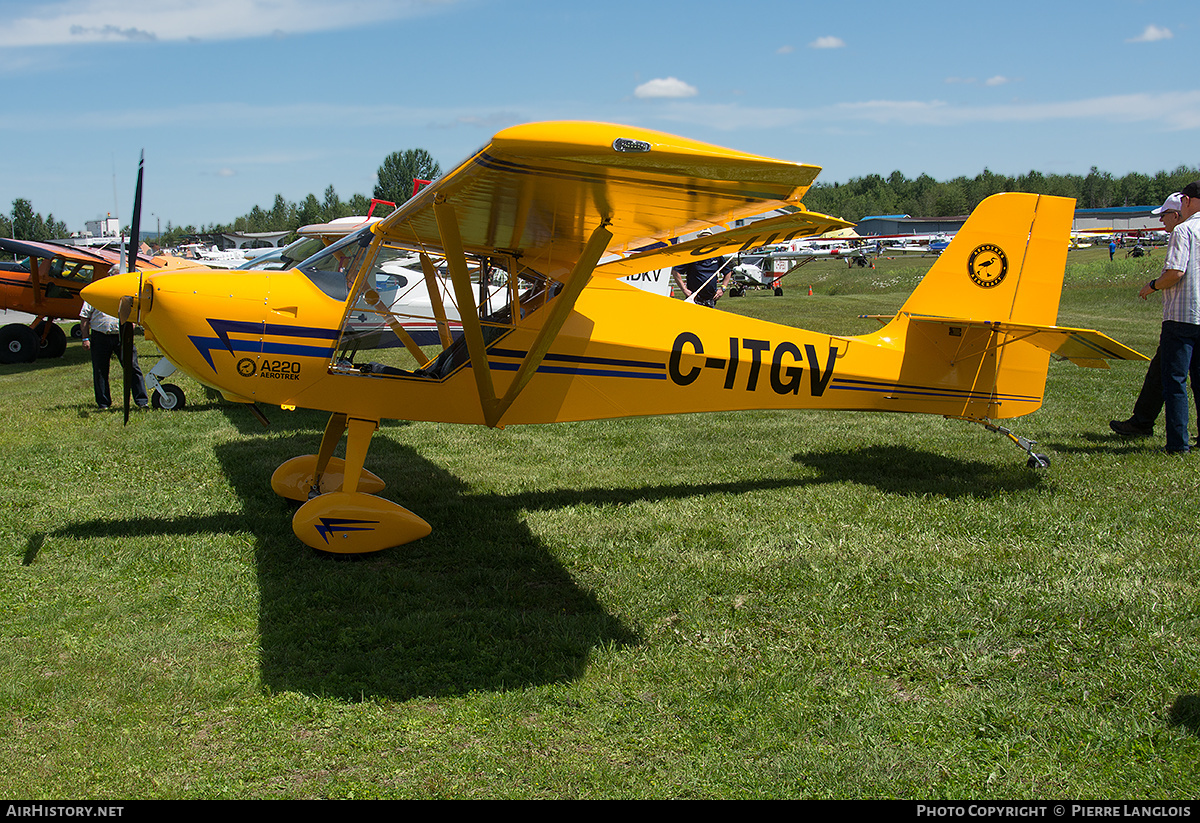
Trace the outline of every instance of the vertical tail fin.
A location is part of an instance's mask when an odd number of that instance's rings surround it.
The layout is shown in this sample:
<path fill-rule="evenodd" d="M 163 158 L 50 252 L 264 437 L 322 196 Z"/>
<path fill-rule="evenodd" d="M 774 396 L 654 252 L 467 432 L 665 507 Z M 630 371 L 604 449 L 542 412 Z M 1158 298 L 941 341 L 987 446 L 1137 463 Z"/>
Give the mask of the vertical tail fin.
<path fill-rule="evenodd" d="M 1011 193 L 991 196 L 978 206 L 900 310 L 904 313 L 983 321 L 1006 321 L 1043 325 L 1056 324 L 1074 206 L 1073 199 L 1042 195 Z"/>
<path fill-rule="evenodd" d="M 1052 327 L 1057 321 L 1074 201 L 1066 198 L 1014 193 L 991 196 L 979 205 L 901 309 L 887 333 L 906 339 L 901 383 L 936 390 L 943 414 L 973 419 L 1007 418 L 1030 413 L 1042 403 L 1050 352 L 1028 340 L 1030 327 Z"/>

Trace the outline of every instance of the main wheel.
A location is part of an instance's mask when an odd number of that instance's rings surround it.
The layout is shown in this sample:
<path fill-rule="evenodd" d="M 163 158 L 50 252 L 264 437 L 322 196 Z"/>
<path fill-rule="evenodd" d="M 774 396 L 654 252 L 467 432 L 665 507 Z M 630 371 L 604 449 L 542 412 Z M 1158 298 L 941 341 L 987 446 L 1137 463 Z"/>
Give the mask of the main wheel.
<path fill-rule="evenodd" d="M 39 344 L 39 358 L 58 358 L 64 355 L 66 348 L 66 335 L 60 326 L 50 321 L 44 321 L 33 328 Z M 43 340 L 43 332 L 45 335 Z"/>
<path fill-rule="evenodd" d="M 155 391 L 151 399 L 152 408 L 166 410 L 177 410 L 185 407 L 185 395 L 182 389 L 173 384 L 160 384 L 160 391 Z"/>
<path fill-rule="evenodd" d="M 16 323 L 3 326 L 0 330 L 0 363 L 9 364 L 30 363 L 35 361 L 40 350 L 40 341 L 38 337 L 30 327 Z"/>

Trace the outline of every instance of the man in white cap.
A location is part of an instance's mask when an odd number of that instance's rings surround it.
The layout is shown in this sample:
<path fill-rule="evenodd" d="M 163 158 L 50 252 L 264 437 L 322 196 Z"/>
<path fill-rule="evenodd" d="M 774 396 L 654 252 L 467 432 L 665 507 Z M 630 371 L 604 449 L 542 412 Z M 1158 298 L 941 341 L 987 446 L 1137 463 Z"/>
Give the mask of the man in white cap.
<path fill-rule="evenodd" d="M 1127 437 L 1142 437 L 1152 435 L 1154 424 L 1163 408 L 1162 379 L 1162 370 L 1159 350 L 1156 350 L 1148 368 L 1142 388 L 1135 403 L 1132 416 L 1126 420 L 1110 420 L 1110 427 L 1115 433 Z M 1182 219 L 1182 195 L 1177 192 L 1167 197 L 1163 205 L 1151 212 L 1157 216 L 1169 235 Z M 1194 358 L 1191 368 L 1191 379 L 1194 387 L 1200 385 L 1200 358 Z M 1198 419 L 1200 419 L 1200 394 L 1196 398 Z"/>
<path fill-rule="evenodd" d="M 676 282 L 686 299 L 691 299 L 695 293 L 694 303 L 714 308 L 716 300 L 723 296 L 732 274 L 732 269 L 726 271 L 723 282 L 718 286 L 717 278 L 726 261 L 725 257 L 717 257 L 689 263 L 673 268 L 673 274 Z M 712 229 L 703 229 L 698 233 L 698 237 L 713 235 Z"/>
<path fill-rule="evenodd" d="M 1162 377 L 1166 440 L 1165 450 L 1168 454 L 1183 455 L 1189 452 L 1187 384 L 1193 353 L 1200 344 L 1200 217 L 1200 181 L 1192 181 L 1180 191 L 1181 220 L 1172 231 L 1162 273 L 1143 287 L 1138 295 L 1144 299 L 1157 290 L 1163 292 L 1163 317 L 1159 349 Z"/>

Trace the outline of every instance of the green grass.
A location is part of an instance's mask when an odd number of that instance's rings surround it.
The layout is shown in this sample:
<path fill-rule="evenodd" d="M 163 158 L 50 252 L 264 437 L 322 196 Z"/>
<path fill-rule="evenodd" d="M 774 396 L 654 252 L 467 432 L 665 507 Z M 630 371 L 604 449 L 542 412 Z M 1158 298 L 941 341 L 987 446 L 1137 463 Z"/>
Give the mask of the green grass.
<path fill-rule="evenodd" d="M 385 494 L 430 520 L 434 534 L 409 546 L 358 559 L 322 556 L 292 537 L 289 506 L 270 493 L 268 474 L 288 457 L 315 450 L 325 418 L 317 413 L 271 411 L 272 429 L 185 380 L 186 411 L 140 413 L 124 428 L 119 414 L 93 412 L 87 358 L 76 342 L 61 361 L 0 369 L 6 419 L 0 454 L 10 474 L 0 505 L 0 795 L 39 798 L 661 797 L 1194 798 L 1200 779 L 1200 557 L 1196 510 L 1200 467 L 1156 453 L 1162 439 L 1127 442 L 1108 435 L 1107 419 L 1128 416 L 1145 367 L 1131 362 L 1103 372 L 1053 362 L 1044 409 L 1010 424 L 1052 456 L 1051 469 L 1034 474 L 1011 442 L 977 427 L 938 418 L 840 413 L 737 413 L 494 430 L 388 421 L 374 439 L 367 465 L 390 483 Z M 874 272 L 817 262 L 779 298 L 763 292 L 724 301 L 721 308 L 845 334 L 876 328 L 856 315 L 894 311 L 930 261 L 881 261 Z M 1102 249 L 1072 252 L 1059 322 L 1098 328 L 1149 354 L 1156 343 L 1158 305 L 1135 298 L 1152 262 L 1108 259 Z"/>

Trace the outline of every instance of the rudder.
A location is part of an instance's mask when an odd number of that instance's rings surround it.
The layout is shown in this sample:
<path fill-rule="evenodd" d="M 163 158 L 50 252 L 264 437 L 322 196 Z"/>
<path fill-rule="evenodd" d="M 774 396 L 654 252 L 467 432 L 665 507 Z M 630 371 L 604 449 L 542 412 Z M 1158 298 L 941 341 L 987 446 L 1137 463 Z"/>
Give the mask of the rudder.
<path fill-rule="evenodd" d="M 904 314 L 1049 325 L 1056 323 L 1074 209 L 1074 199 L 1035 194 L 1007 193 L 992 196 L 981 202 L 900 310 Z"/>

